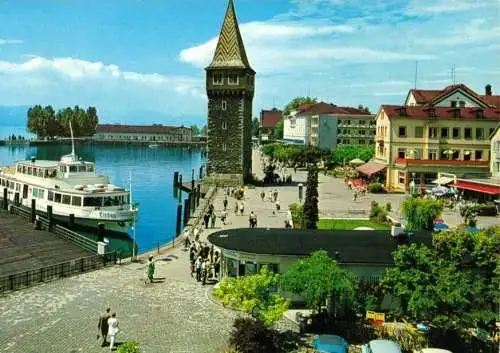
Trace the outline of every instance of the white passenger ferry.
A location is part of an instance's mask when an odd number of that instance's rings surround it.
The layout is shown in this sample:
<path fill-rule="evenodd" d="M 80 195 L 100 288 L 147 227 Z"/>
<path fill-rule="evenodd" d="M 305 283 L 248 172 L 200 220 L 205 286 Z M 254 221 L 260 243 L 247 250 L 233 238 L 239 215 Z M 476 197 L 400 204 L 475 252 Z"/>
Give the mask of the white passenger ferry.
<path fill-rule="evenodd" d="M 4 197 L 3 189 L 8 188 L 8 199 L 13 202 L 17 199 L 21 205 L 31 209 L 31 199 L 36 199 L 36 210 L 46 215 L 47 206 L 52 205 L 53 217 L 62 222 L 68 222 L 70 215 L 74 214 L 75 224 L 95 228 L 101 223 L 105 224 L 105 229 L 126 233 L 136 217 L 137 210 L 131 203 L 129 191 L 124 188 L 110 184 L 109 176 L 97 175 L 94 163 L 83 161 L 76 156 L 73 145 L 71 154 L 62 157 L 60 161 L 38 160 L 34 158 L 30 160 L 17 162 L 15 167 L 9 166 L 0 169 L 0 198 Z"/>

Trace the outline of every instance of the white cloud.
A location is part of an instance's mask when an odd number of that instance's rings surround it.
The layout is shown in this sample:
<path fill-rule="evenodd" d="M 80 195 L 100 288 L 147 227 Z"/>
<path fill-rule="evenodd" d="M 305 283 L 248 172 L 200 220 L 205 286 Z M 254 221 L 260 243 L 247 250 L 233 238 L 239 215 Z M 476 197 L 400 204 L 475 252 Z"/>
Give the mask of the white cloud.
<path fill-rule="evenodd" d="M 83 101 L 93 105 L 99 103 L 103 107 L 112 109 L 122 106 L 126 106 L 131 103 L 146 108 L 167 111 L 172 115 L 176 115 L 194 113 L 193 109 L 203 109 L 205 98 L 203 81 L 197 77 L 179 76 L 169 76 L 156 73 L 142 73 L 122 70 L 118 65 L 94 62 L 73 58 L 48 58 L 37 56 L 21 62 L 0 61 L 0 75 L 2 75 L 2 84 L 0 88 L 0 104 L 33 104 L 42 101 L 52 104 L 68 105 L 77 104 Z"/>
<path fill-rule="evenodd" d="M 494 25 L 482 18 L 475 18 L 455 26 L 451 29 L 443 32 L 443 36 L 431 36 L 419 38 L 416 40 L 418 44 L 429 46 L 450 46 L 470 44 L 496 42 L 500 41 L 500 25 Z"/>
<path fill-rule="evenodd" d="M 266 23 L 262 22 L 249 22 L 241 25 L 241 30 L 250 62 L 257 72 L 265 74 L 270 72 L 274 73 L 295 68 L 313 68 L 315 63 L 321 65 L 334 61 L 343 62 L 388 62 L 412 60 L 427 60 L 432 59 L 433 55 L 423 54 L 416 54 L 409 52 L 395 52 L 358 46 L 354 44 L 347 45 L 348 38 L 342 37 L 343 40 L 338 40 L 334 35 L 348 36 L 359 30 L 356 26 L 346 25 L 325 25 L 323 20 L 324 25 L 314 24 L 305 25 L 300 22 L 285 22 L 281 23 L 273 22 Z M 200 45 L 182 50 L 179 55 L 181 61 L 193 64 L 197 68 L 205 67 L 211 62 L 218 38 L 215 37 Z"/>
<path fill-rule="evenodd" d="M 14 39 L 0 38 L 0 45 L 9 44 L 19 44 L 23 43 L 23 41 L 18 39 Z"/>
<path fill-rule="evenodd" d="M 412 0 L 406 11 L 407 15 L 413 15 L 417 16 L 426 15 L 435 15 L 469 11 L 490 6 L 495 5 L 496 0 Z"/>

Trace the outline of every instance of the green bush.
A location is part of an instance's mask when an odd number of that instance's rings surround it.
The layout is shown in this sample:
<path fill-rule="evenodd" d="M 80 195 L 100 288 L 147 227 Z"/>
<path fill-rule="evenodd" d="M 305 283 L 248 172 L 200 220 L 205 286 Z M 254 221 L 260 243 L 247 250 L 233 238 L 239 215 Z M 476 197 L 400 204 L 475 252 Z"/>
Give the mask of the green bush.
<path fill-rule="evenodd" d="M 382 184 L 378 182 L 372 182 L 368 187 L 369 192 L 374 193 L 381 193 L 385 191 L 385 190 Z"/>
<path fill-rule="evenodd" d="M 261 322 L 248 318 L 236 318 L 233 324 L 234 328 L 231 334 L 230 340 L 230 344 L 237 349 L 238 352 L 243 353 L 274 353 L 279 352 L 279 334 L 276 330 L 269 328 Z"/>
<path fill-rule="evenodd" d="M 488 203 L 484 204 L 480 204 L 473 206 L 473 210 L 480 216 L 496 216 L 497 214 L 497 209 L 495 204 L 493 203 Z"/>
<path fill-rule="evenodd" d="M 133 341 L 127 341 L 120 344 L 120 345 L 117 349 L 117 353 L 141 353 L 141 351 L 139 347 L 137 342 Z"/>
<path fill-rule="evenodd" d="M 297 203 L 293 203 L 288 206 L 290 211 L 292 215 L 292 220 L 294 224 L 298 224 L 300 229 L 301 227 L 302 229 L 304 222 L 304 212 L 303 207 L 301 204 Z"/>
<path fill-rule="evenodd" d="M 370 219 L 376 222 L 381 223 L 385 223 L 387 220 L 387 213 L 388 213 L 387 209 L 379 205 L 376 201 L 372 201 L 371 204 L 370 215 Z"/>
<path fill-rule="evenodd" d="M 386 211 L 389 212 L 392 210 L 392 207 L 391 203 L 387 203 L 386 206 Z"/>

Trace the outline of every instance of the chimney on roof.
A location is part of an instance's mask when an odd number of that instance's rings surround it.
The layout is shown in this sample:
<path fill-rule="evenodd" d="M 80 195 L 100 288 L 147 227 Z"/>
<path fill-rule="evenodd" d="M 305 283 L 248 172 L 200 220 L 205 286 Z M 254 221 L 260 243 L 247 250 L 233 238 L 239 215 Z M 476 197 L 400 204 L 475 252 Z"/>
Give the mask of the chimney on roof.
<path fill-rule="evenodd" d="M 485 95 L 490 96 L 492 95 L 492 88 L 491 84 L 487 84 L 485 87 Z"/>

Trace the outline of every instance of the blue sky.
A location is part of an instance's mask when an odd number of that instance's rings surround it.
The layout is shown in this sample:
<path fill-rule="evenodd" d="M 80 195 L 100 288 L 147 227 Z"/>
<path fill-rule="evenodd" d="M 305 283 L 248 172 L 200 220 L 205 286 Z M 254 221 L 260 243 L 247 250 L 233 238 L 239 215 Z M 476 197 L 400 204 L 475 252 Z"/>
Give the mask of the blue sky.
<path fill-rule="evenodd" d="M 234 0 L 250 62 L 257 73 L 254 115 L 273 106 L 282 107 L 295 96 L 308 94 L 339 105 L 365 105 L 376 111 L 381 104 L 401 104 L 407 92 L 414 85 L 415 63 L 418 59 L 418 88 L 438 89 L 452 83 L 450 73 L 452 65 L 456 65 L 456 80 L 482 93 L 487 83 L 493 84 L 493 93 L 500 93 L 500 2 L 493 0 Z M 206 102 L 203 69 L 211 59 L 228 0 L 0 0 L 0 105 L 52 104 L 57 107 L 79 104 L 97 106 L 103 122 L 168 123 L 203 123 L 206 119 Z"/>

